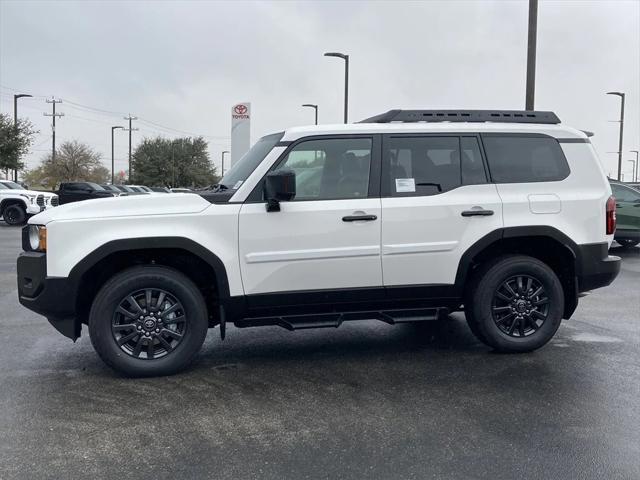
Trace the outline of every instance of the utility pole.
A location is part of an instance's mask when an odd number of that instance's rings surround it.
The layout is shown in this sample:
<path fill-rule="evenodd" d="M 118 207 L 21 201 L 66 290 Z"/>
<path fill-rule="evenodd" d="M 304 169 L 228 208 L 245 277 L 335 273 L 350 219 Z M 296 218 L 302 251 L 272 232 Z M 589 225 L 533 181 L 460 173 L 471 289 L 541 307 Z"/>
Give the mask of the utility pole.
<path fill-rule="evenodd" d="M 536 67 L 537 30 L 537 22 L 538 0 L 529 0 L 528 34 L 527 61 L 526 84 L 526 101 L 525 110 L 534 110 L 535 85 Z"/>
<path fill-rule="evenodd" d="M 17 111 L 18 101 L 19 98 L 28 97 L 32 97 L 32 95 L 26 94 L 15 94 L 14 97 L 14 128 L 17 133 L 18 127 L 18 115 Z M 14 173 L 14 181 L 17 182 L 18 180 L 18 169 L 16 168 L 13 173 Z"/>
<path fill-rule="evenodd" d="M 611 95 L 620 96 L 621 100 L 620 120 L 619 121 L 620 125 L 619 132 L 619 147 L 617 152 L 618 154 L 618 169 L 617 180 L 621 182 L 622 174 L 622 161 L 623 139 L 624 119 L 625 97 L 625 92 L 607 92 L 607 95 Z"/>
<path fill-rule="evenodd" d="M 56 149 L 56 117 L 60 117 L 64 116 L 64 113 L 56 113 L 56 103 L 62 103 L 62 100 L 57 100 L 53 97 L 50 99 L 52 100 L 46 99 L 46 103 L 52 104 L 52 114 L 43 113 L 44 116 L 48 116 L 52 117 L 52 163 L 55 163 Z"/>
<path fill-rule="evenodd" d="M 129 150 L 128 155 L 129 175 L 129 179 L 131 179 L 132 171 L 131 167 L 132 149 L 132 131 L 137 131 L 139 128 L 132 128 L 132 121 L 138 119 L 137 117 L 133 117 L 130 113 L 128 116 L 123 118 L 128 121 L 129 128 L 124 130 L 129 132 Z"/>

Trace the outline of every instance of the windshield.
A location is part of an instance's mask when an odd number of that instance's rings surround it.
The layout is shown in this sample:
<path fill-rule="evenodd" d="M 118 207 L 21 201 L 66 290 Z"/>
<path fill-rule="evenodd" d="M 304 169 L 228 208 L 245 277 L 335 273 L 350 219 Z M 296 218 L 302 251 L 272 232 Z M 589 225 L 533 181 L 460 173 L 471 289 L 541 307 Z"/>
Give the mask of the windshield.
<path fill-rule="evenodd" d="M 9 189 L 20 190 L 24 190 L 24 187 L 23 187 L 16 183 L 11 181 L 6 181 L 1 183 Z"/>
<path fill-rule="evenodd" d="M 274 134 L 263 137 L 226 173 L 220 183 L 230 189 L 237 189 L 251 174 L 279 141 L 282 137 L 284 132 Z"/>
<path fill-rule="evenodd" d="M 87 182 L 85 183 L 90 186 L 95 190 L 102 191 L 106 190 L 103 187 L 95 183 L 91 182 Z"/>
<path fill-rule="evenodd" d="M 9 190 L 9 186 L 8 188 L 4 183 L 0 182 L 0 189 L 4 189 Z"/>

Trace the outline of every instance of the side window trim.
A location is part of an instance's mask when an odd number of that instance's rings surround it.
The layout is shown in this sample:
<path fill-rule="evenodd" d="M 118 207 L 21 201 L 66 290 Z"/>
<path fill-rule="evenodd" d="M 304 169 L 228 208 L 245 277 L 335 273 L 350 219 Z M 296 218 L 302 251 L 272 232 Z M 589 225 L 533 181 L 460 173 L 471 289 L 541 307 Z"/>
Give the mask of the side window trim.
<path fill-rule="evenodd" d="M 352 139 L 371 139 L 371 157 L 369 175 L 368 195 L 361 198 L 379 198 L 380 194 L 381 176 L 380 177 L 381 165 L 381 157 L 382 143 L 380 134 L 357 134 L 337 135 L 315 135 L 302 137 L 294 141 L 288 142 L 288 147 L 278 158 L 259 181 L 243 203 L 264 203 L 263 194 L 265 177 L 268 173 L 275 170 L 285 161 L 289 154 L 298 144 L 315 140 Z M 298 202 L 321 201 L 325 201 L 325 199 L 309 199 L 305 200 L 298 200 Z"/>

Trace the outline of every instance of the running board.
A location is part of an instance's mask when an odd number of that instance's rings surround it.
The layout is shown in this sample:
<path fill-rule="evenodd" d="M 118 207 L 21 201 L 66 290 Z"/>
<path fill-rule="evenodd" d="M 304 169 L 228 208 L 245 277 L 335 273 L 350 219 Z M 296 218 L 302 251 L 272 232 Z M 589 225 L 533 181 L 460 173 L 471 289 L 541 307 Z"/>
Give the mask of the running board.
<path fill-rule="evenodd" d="M 339 313 L 279 316 L 269 317 L 249 317 L 234 321 L 234 325 L 239 328 L 262 326 L 279 326 L 291 331 L 303 329 L 322 328 L 338 328 L 344 321 L 363 320 L 378 320 L 393 325 L 395 324 L 439 320 L 446 318 L 450 309 L 442 307 L 434 308 L 402 310 L 368 311 Z"/>

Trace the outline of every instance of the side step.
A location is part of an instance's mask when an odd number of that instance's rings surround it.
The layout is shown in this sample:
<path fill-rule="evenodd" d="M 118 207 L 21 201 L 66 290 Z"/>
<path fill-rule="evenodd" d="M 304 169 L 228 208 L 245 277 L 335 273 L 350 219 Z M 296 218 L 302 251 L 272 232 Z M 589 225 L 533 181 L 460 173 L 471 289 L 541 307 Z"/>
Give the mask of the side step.
<path fill-rule="evenodd" d="M 279 326 L 291 331 L 295 330 L 317 328 L 338 328 L 344 321 L 361 320 L 378 320 L 393 325 L 393 324 L 439 320 L 446 318 L 450 309 L 442 307 L 435 308 L 400 310 L 368 311 L 337 313 L 281 316 L 267 317 L 249 317 L 234 321 L 234 325 L 239 328 L 262 326 Z"/>

